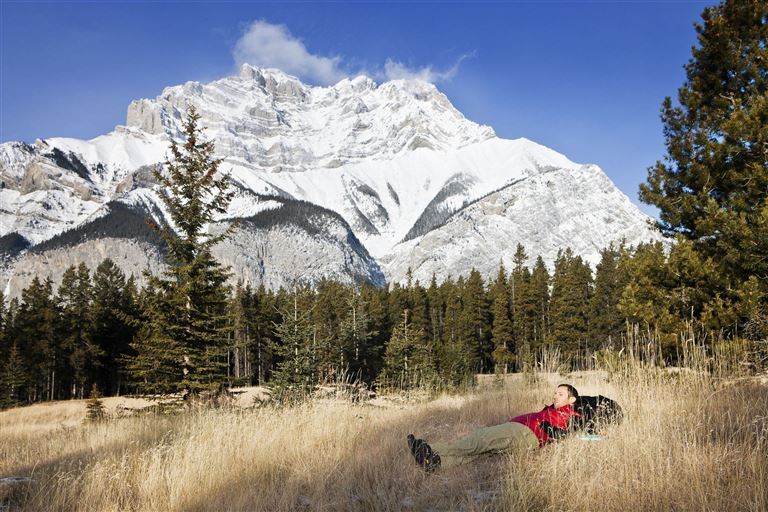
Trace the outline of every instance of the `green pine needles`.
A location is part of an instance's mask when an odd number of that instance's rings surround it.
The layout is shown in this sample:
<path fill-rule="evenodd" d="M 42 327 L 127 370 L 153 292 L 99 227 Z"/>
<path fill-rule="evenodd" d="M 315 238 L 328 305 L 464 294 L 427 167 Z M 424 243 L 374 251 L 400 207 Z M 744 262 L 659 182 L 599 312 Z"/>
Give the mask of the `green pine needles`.
<path fill-rule="evenodd" d="M 217 234 L 211 234 L 210 227 L 215 224 L 215 215 L 224 213 L 232 197 L 227 177 L 216 174 L 221 161 L 213 157 L 214 147 L 212 141 L 201 141 L 200 115 L 190 107 L 184 126 L 185 142 L 181 145 L 171 142 L 171 157 L 165 161 L 165 172 L 155 171 L 155 176 L 160 184 L 159 195 L 170 216 L 169 223 L 157 228 L 166 246 L 169 266 L 163 276 L 149 276 L 149 286 L 142 305 L 144 323 L 133 346 L 137 354 L 128 367 L 135 380 L 145 392 L 156 393 L 179 392 L 185 397 L 204 390 L 216 389 L 224 382 L 227 369 L 227 340 L 230 329 L 227 322 L 226 309 L 229 292 L 225 283 L 229 275 L 211 254 L 212 247 L 228 236 L 235 225 L 231 225 Z"/>
<path fill-rule="evenodd" d="M 686 66 L 687 80 L 678 91 L 678 105 L 667 97 L 661 107 L 667 153 L 664 158 L 649 169 L 647 183 L 640 186 L 640 199 L 659 208 L 659 228 L 666 234 L 677 237 L 679 249 L 669 259 L 684 270 L 673 275 L 673 287 L 693 290 L 684 314 L 704 320 L 712 330 L 736 334 L 740 325 L 757 312 L 755 294 L 766 296 L 768 274 L 768 163 L 768 4 L 762 0 L 730 0 L 704 10 L 701 24 L 697 24 L 698 44 Z"/>

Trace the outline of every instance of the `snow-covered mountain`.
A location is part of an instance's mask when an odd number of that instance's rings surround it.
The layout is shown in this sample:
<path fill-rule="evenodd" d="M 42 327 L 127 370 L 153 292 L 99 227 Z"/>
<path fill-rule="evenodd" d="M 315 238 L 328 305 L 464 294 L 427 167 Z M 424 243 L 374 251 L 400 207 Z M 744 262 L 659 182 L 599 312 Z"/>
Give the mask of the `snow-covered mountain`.
<path fill-rule="evenodd" d="M 158 98 L 133 101 L 128 108 L 127 125 L 89 141 L 56 137 L 29 144 L 11 142 L 0 145 L 0 251 L 7 294 L 17 294 L 34 274 L 57 277 L 79 253 L 110 255 L 129 272 L 148 264 L 147 255 L 157 250 L 147 233 L 117 227 L 123 220 L 164 216 L 151 171 L 165 160 L 171 138 L 178 138 L 187 107 L 196 106 L 207 138 L 214 139 L 217 153 L 237 195 L 219 224 L 243 217 L 236 234 L 216 251 L 221 259 L 232 266 L 234 276 L 275 288 L 302 279 L 316 280 L 325 275 L 348 282 L 365 280 L 377 283 L 402 280 L 409 266 L 419 280 L 467 273 L 473 266 L 490 276 L 502 261 L 509 266 L 516 243 L 523 243 L 531 257 L 541 254 L 550 263 L 559 249 L 568 246 L 594 264 L 601 249 L 614 240 L 624 239 L 631 244 L 660 237 L 647 226 L 647 219 L 596 166 L 575 164 L 559 153 L 525 139 L 506 140 L 496 137 L 492 129 L 467 120 L 434 85 L 418 81 L 396 80 L 379 85 L 363 76 L 328 87 L 311 87 L 279 71 L 243 65 L 239 75 L 204 84 L 193 82 L 165 89 Z M 159 254 L 149 259 L 161 266 Z"/>

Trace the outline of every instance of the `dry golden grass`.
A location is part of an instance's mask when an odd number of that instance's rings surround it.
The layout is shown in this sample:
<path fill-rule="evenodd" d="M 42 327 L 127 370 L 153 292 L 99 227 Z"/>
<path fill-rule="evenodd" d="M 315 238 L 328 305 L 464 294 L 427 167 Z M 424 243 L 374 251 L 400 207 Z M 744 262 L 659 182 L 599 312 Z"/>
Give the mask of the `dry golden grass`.
<path fill-rule="evenodd" d="M 308 510 L 552 510 L 606 511 L 643 510 L 768 510 L 768 388 L 755 383 L 721 387 L 703 376 L 643 371 L 607 382 L 600 374 L 540 375 L 536 381 L 515 377 L 504 383 L 494 378 L 474 394 L 418 400 L 378 400 L 370 405 L 325 400 L 281 410 L 273 408 L 200 410 L 169 416 L 142 414 L 95 423 L 78 422 L 85 416 L 82 402 L 36 406 L 0 413 L 0 477 L 31 476 L 32 482 L 0 486 L 0 510 L 101 510 L 174 511 L 235 510 L 277 511 Z M 433 441 L 453 438 L 477 427 L 499 423 L 510 414 L 540 409 L 560 381 L 572 382 L 584 394 L 604 394 L 619 400 L 628 415 L 624 424 L 611 429 L 608 440 L 589 443 L 573 438 L 531 453 L 487 457 L 462 467 L 425 475 L 412 461 L 404 440 L 408 431 Z"/>
<path fill-rule="evenodd" d="M 571 439 L 537 452 L 530 464 L 509 463 L 506 493 L 507 508 L 513 510 L 563 510 L 598 511 L 636 510 L 651 511 L 768 511 L 768 386 L 746 382 L 736 386 L 718 385 L 706 378 L 693 375 L 672 375 L 660 372 L 634 376 L 616 383 L 615 398 L 625 406 L 628 417 L 622 426 L 611 428 L 609 440 L 594 443 Z"/>
<path fill-rule="evenodd" d="M 41 434 L 57 430 L 75 428 L 82 423 L 86 415 L 86 400 L 70 400 L 59 402 L 45 402 L 26 407 L 0 412 L 0 433 L 4 436 L 25 436 Z M 101 399 L 107 415 L 114 418 L 129 415 L 133 412 L 151 406 L 152 402 L 143 398 L 121 397 L 109 397 Z"/>

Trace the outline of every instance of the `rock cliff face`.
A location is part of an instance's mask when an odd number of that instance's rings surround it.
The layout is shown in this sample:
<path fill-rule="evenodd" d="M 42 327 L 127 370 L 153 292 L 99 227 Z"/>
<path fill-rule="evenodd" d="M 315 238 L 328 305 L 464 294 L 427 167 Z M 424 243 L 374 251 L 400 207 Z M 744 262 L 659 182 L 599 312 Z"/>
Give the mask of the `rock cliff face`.
<path fill-rule="evenodd" d="M 171 139 L 179 139 L 184 112 L 193 104 L 201 115 L 206 137 L 212 140 L 237 197 L 218 221 L 223 225 L 235 218 L 244 219 L 233 237 L 216 249 L 217 256 L 232 268 L 233 277 L 275 288 L 303 279 L 316 280 L 324 276 L 348 282 L 367 281 L 379 284 L 403 280 L 409 266 L 419 278 L 465 274 L 474 266 L 491 276 L 501 260 L 507 265 L 518 241 L 532 257 L 540 254 L 550 263 L 558 249 L 568 246 L 593 263 L 604 245 L 624 238 L 629 244 L 660 238 L 646 224 L 646 219 L 596 166 L 576 164 L 556 152 L 525 139 L 499 140 L 491 128 L 467 120 L 432 83 L 397 80 L 379 85 L 365 77 L 343 80 L 332 87 L 311 87 L 279 71 L 243 65 L 239 74 L 206 84 L 193 82 L 166 88 L 158 98 L 133 101 L 128 108 L 127 125 L 89 141 L 55 137 L 30 144 L 11 142 L 0 145 L 0 266 L 6 295 L 16 295 L 33 274 L 57 276 L 69 265 L 109 254 L 128 274 L 146 266 L 159 270 L 159 253 L 142 223 L 147 216 L 162 222 L 166 217 L 155 195 L 153 170 L 163 167 Z"/>
<path fill-rule="evenodd" d="M 294 223 L 282 223 L 269 227 L 259 227 L 258 222 L 244 220 L 237 231 L 214 249 L 214 254 L 221 263 L 232 268 L 232 280 L 258 285 L 263 284 L 270 289 L 287 288 L 300 283 L 316 283 L 324 277 L 348 284 L 368 282 L 381 286 L 385 285 L 385 278 L 378 265 L 355 239 L 354 235 L 344 223 L 335 222 L 331 219 L 320 219 L 317 232 Z M 326 222 L 334 224 L 329 226 Z"/>
<path fill-rule="evenodd" d="M 231 285 L 237 282 L 276 289 L 304 282 L 314 283 L 325 277 L 349 284 L 367 282 L 380 286 L 386 285 L 385 277 L 377 263 L 367 252 L 344 220 L 337 214 L 309 203 L 274 197 L 252 199 L 261 202 L 262 209 L 254 215 L 240 219 L 236 228 L 226 240 L 215 247 L 213 252 L 218 261 L 229 268 Z M 6 284 L 6 296 L 17 297 L 36 276 L 41 279 L 50 278 L 57 287 L 66 268 L 83 263 L 92 271 L 108 256 L 129 276 L 133 276 L 139 286 L 146 284 L 144 269 L 158 276 L 165 268 L 161 239 L 143 223 L 143 219 L 163 217 L 153 195 L 133 197 L 131 206 L 113 202 L 106 214 L 13 257 L 8 257 L 0 272 Z M 231 221 L 221 221 L 209 227 L 210 233 L 220 233 L 231 226 Z"/>
<path fill-rule="evenodd" d="M 109 256 L 127 276 L 133 276 L 140 287 L 145 283 L 143 272 L 147 270 L 158 275 L 165 267 L 162 257 L 157 247 L 148 243 L 122 238 L 101 238 L 88 241 L 72 246 L 56 248 L 42 252 L 28 252 L 12 262 L 0 271 L 6 285 L 6 294 L 8 298 L 18 297 L 23 289 L 28 287 L 35 277 L 43 280 L 50 278 L 55 289 L 60 285 L 63 273 L 69 267 L 84 263 L 93 273 L 101 262 Z"/>

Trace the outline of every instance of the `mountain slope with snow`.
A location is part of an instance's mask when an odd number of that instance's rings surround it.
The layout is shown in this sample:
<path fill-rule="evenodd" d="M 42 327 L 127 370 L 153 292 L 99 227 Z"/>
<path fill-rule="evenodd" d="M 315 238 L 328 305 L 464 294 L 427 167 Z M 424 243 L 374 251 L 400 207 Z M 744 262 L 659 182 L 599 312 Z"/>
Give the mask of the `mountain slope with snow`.
<path fill-rule="evenodd" d="M 547 262 L 555 261 L 559 250 L 569 247 L 594 267 L 599 261 L 601 249 L 620 242 L 636 245 L 649 230 L 648 220 L 635 214 L 631 203 L 595 165 L 587 165 L 574 169 L 549 167 L 529 176 L 522 177 L 462 208 L 441 225 L 424 235 L 394 246 L 383 262 L 391 277 L 402 281 L 410 268 L 414 279 L 427 283 L 433 274 L 440 280 L 465 274 L 467 268 L 475 268 L 487 277 L 496 273 L 500 262 L 512 269 L 514 248 L 518 241 L 525 246 L 530 266 L 539 254 Z"/>
<path fill-rule="evenodd" d="M 525 139 L 498 139 L 491 128 L 469 121 L 430 83 L 398 80 L 378 85 L 366 77 L 344 80 L 331 87 L 311 87 L 279 71 L 243 66 L 239 74 L 206 84 L 191 82 L 166 89 L 157 98 L 133 101 L 128 109 L 127 125 L 89 141 L 56 137 L 29 144 L 13 142 L 0 145 L 0 243 L 13 248 L 3 255 L 2 270 L 6 285 L 39 245 L 69 232 L 88 233 L 116 202 L 142 207 L 159 221 L 164 215 L 152 189 L 157 185 L 151 171 L 162 166 L 171 140 L 179 138 L 184 114 L 190 105 L 199 110 L 205 137 L 214 140 L 222 170 L 238 193 L 220 223 L 235 218 L 249 219 L 273 208 L 307 218 L 302 221 L 282 214 L 267 228 L 257 221 L 250 233 L 241 232 L 241 242 L 229 241 L 221 255 L 233 268 L 233 274 L 258 284 L 281 286 L 303 275 L 313 281 L 324 275 L 348 281 L 368 280 L 377 283 L 402 280 L 409 266 L 419 278 L 467 273 L 473 266 L 491 275 L 501 261 L 507 261 L 519 241 L 530 254 L 551 262 L 558 249 L 568 246 L 593 263 L 603 246 L 623 238 L 630 245 L 660 237 L 647 226 L 647 219 L 596 166 L 576 164 L 555 151 Z M 261 246 L 259 262 L 246 256 Z M 311 229 L 306 219 L 321 219 Z"/>

